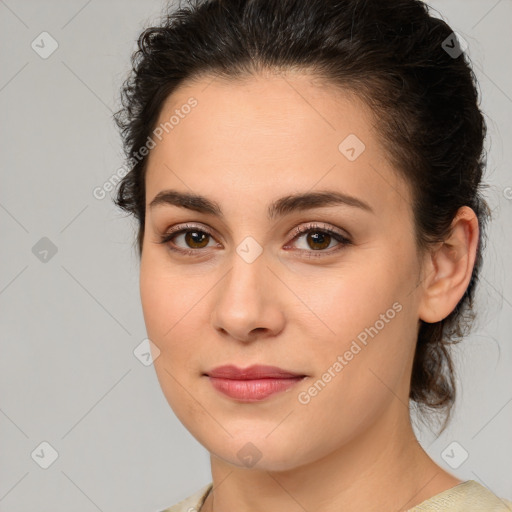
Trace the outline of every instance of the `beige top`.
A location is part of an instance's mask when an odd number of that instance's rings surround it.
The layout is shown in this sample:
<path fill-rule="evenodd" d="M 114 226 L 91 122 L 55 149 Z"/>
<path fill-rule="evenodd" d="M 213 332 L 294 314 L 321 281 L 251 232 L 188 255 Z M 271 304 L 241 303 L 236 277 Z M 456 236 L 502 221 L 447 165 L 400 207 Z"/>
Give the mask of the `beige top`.
<path fill-rule="evenodd" d="M 439 511 L 458 512 L 508 512 L 512 511 L 512 501 L 505 499 L 499 498 L 485 487 L 473 480 L 469 480 L 459 484 L 454 487 L 440 493 L 410 509 L 406 512 L 435 512 Z M 159 512 L 199 512 L 206 498 L 212 487 L 212 482 L 192 495 L 176 504 Z"/>

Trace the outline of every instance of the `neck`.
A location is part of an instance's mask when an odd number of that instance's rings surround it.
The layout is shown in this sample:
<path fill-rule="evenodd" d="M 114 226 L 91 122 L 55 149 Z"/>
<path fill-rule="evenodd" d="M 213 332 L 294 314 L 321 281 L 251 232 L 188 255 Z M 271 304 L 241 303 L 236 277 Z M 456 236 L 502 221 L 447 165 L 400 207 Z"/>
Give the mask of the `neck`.
<path fill-rule="evenodd" d="M 393 409 L 370 428 L 335 451 L 308 464 L 285 471 L 271 471 L 242 468 L 231 464 L 211 454 L 211 463 L 213 487 L 200 512 L 245 512 L 286 510 L 290 512 L 302 512 L 309 509 L 318 512 L 332 512 L 342 510 L 346 512 L 388 510 L 406 511 L 427 499 L 462 482 L 434 463 L 421 447 L 416 439 L 410 422 L 408 409 L 399 401 L 395 399 Z"/>

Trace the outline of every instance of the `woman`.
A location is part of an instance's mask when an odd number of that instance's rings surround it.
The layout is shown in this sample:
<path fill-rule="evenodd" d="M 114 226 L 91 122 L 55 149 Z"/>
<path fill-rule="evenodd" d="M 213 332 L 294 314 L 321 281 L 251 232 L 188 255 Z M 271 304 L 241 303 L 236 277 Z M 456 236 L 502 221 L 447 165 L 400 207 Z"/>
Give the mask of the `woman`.
<path fill-rule="evenodd" d="M 167 511 L 303 511 L 508 510 L 511 505 L 475 481 L 461 481 L 435 463 L 418 444 L 411 426 L 409 400 L 428 418 L 436 411 L 445 414 L 445 426 L 456 394 L 448 344 L 459 340 L 467 322 L 482 256 L 483 228 L 489 212 L 479 190 L 483 169 L 484 120 L 479 109 L 474 76 L 457 37 L 446 23 L 430 16 L 426 5 L 416 0 L 219 0 L 199 2 L 171 13 L 140 36 L 132 73 L 123 88 L 123 109 L 116 114 L 131 169 L 120 184 L 116 204 L 139 219 L 140 295 L 158 379 L 169 405 L 188 430 L 211 454 L 212 483 Z"/>

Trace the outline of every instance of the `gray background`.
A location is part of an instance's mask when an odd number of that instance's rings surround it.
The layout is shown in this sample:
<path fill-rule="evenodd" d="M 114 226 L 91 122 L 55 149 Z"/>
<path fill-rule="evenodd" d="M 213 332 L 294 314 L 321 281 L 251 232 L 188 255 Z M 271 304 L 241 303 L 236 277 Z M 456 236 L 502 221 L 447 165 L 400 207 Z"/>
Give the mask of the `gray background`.
<path fill-rule="evenodd" d="M 146 336 L 138 289 L 138 263 L 132 243 L 135 231 L 133 222 L 116 210 L 110 199 L 96 200 L 92 191 L 109 179 L 123 163 L 120 139 L 110 116 L 118 107 L 118 91 L 127 72 L 136 37 L 143 28 L 158 19 L 163 1 L 0 1 L 0 107 L 2 113 L 0 215 L 2 258 L 0 273 L 1 354 L 0 365 L 0 512 L 32 511 L 154 511 L 177 502 L 210 481 L 209 455 L 175 418 L 160 389 L 152 366 L 145 366 L 132 353 Z M 495 214 L 477 303 L 481 313 L 474 332 L 456 352 L 460 392 L 452 425 L 437 439 L 419 424 L 418 435 L 427 452 L 441 465 L 461 479 L 475 479 L 500 496 L 512 498 L 512 388 L 511 383 L 512 273 L 507 273 L 512 252 L 512 232 L 508 223 L 512 216 L 512 133 L 511 0 L 447 0 L 430 2 L 465 39 L 480 82 L 489 129 L 488 200 Z M 44 60 L 30 45 L 45 30 L 58 43 L 58 49 Z M 44 440 L 59 454 L 47 470 L 40 467 L 52 455 Z M 47 237 L 58 251 L 41 262 L 48 244 Z M 455 470 L 447 463 L 463 459 L 464 449 L 470 456 Z M 44 52 L 51 48 L 51 41 L 45 36 Z"/>

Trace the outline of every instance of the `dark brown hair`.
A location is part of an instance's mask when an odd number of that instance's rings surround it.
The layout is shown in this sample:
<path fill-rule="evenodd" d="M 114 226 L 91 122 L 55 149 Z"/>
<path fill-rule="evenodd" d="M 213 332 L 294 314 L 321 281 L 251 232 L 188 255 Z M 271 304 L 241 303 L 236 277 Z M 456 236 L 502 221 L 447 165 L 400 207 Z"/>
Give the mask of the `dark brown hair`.
<path fill-rule="evenodd" d="M 377 120 L 377 129 L 392 164 L 411 187 L 418 249 L 425 250 L 448 236 L 451 223 L 460 207 L 466 205 L 474 210 L 479 220 L 480 230 L 477 258 L 469 286 L 453 312 L 441 322 L 420 324 L 411 380 L 410 399 L 423 411 L 445 412 L 444 430 L 455 398 L 455 383 L 449 345 L 460 341 L 469 331 L 473 314 L 473 297 L 481 263 L 485 224 L 490 212 L 480 192 L 485 156 L 483 146 L 487 128 L 478 104 L 477 82 L 468 59 L 447 23 L 431 15 L 429 6 L 418 0 L 197 0 L 177 9 L 170 6 L 159 25 L 145 29 L 138 38 L 138 49 L 132 56 L 132 70 L 121 91 L 122 108 L 113 116 L 123 136 L 125 152 L 131 168 L 120 184 L 115 204 L 135 216 L 139 223 L 138 252 L 142 254 L 145 214 L 145 169 L 147 158 L 133 159 L 154 129 L 164 101 L 183 82 L 210 75 L 232 80 L 253 76 L 263 70 L 287 71 L 293 69 L 315 76 L 346 91 L 355 93 L 369 105 Z"/>

